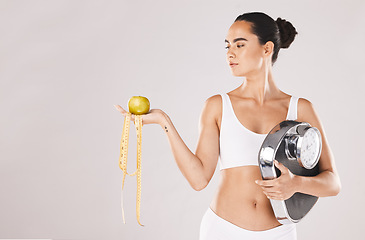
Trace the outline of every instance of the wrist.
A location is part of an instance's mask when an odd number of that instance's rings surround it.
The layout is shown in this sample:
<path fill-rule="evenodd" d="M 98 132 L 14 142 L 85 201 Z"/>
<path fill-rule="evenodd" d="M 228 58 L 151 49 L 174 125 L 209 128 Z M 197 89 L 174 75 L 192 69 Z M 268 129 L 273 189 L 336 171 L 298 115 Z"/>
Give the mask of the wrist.
<path fill-rule="evenodd" d="M 294 175 L 295 191 L 296 192 L 301 192 L 302 187 L 302 183 L 303 177 L 299 175 Z"/>
<path fill-rule="evenodd" d="M 166 124 L 167 124 L 168 120 L 168 116 L 165 112 L 161 111 L 160 116 L 159 124 L 163 129 Z"/>

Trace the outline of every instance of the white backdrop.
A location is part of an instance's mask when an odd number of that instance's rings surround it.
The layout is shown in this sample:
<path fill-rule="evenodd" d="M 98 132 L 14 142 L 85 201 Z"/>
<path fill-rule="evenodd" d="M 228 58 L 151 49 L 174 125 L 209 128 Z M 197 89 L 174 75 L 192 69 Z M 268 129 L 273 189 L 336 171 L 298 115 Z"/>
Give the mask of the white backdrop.
<path fill-rule="evenodd" d="M 358 239 L 362 236 L 365 195 L 363 172 L 361 166 L 362 137 L 365 133 L 360 121 L 364 118 L 364 101 L 362 97 L 364 82 L 363 60 L 365 35 L 363 30 L 365 1 L 222 1 L 171 1 L 165 0 L 145 1 L 50 1 L 0 0 L 0 238 L 98 239 L 198 239 L 200 222 L 218 186 L 219 174 L 218 165 L 213 179 L 203 191 L 194 191 L 177 167 L 164 131 L 159 125 L 145 125 L 143 129 L 141 222 L 145 227 L 139 226 L 136 219 L 136 177 L 126 176 L 124 203 L 127 225 L 123 224 L 120 203 L 122 172 L 118 165 L 120 140 L 124 118 L 112 105 L 119 104 L 126 108 L 130 96 L 143 95 L 151 101 L 151 108 L 160 108 L 168 114 L 188 147 L 194 152 L 197 143 L 199 116 L 205 100 L 212 95 L 232 90 L 240 85 L 244 79 L 232 76 L 225 60 L 224 40 L 228 29 L 238 15 L 251 11 L 262 11 L 274 18 L 281 17 L 291 22 L 299 33 L 289 49 L 281 49 L 274 71 L 274 79 L 280 89 L 289 94 L 306 98 L 313 103 L 323 124 L 342 182 L 342 191 L 338 196 L 321 198 L 311 211 L 297 226 L 299 240 L 312 239 Z M 136 168 L 136 135 L 132 123 L 129 153 L 128 172 L 133 173 Z"/>

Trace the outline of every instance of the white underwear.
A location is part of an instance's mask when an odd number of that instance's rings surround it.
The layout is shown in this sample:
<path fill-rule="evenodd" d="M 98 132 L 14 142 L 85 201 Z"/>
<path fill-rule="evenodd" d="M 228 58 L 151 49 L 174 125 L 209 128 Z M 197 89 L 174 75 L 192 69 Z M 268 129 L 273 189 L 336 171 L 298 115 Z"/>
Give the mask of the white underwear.
<path fill-rule="evenodd" d="M 218 216 L 209 206 L 203 217 L 201 222 L 200 229 L 199 240 L 246 240 L 244 239 L 253 240 L 297 240 L 296 224 L 284 224 L 267 230 L 261 231 L 257 231 L 247 230 L 240 227 Z"/>

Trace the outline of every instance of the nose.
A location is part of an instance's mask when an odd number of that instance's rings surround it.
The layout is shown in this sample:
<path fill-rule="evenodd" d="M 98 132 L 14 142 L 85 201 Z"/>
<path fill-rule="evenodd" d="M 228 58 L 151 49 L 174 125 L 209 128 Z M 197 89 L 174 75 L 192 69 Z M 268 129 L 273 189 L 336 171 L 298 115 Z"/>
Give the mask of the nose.
<path fill-rule="evenodd" d="M 229 48 L 227 51 L 227 57 L 228 59 L 231 58 L 235 57 L 235 55 L 233 51 L 232 52 L 232 48 Z"/>
<path fill-rule="evenodd" d="M 227 55 L 226 60 L 229 65 L 229 62 L 233 60 L 230 59 L 234 59 L 234 55 L 232 54 L 227 53 Z"/>

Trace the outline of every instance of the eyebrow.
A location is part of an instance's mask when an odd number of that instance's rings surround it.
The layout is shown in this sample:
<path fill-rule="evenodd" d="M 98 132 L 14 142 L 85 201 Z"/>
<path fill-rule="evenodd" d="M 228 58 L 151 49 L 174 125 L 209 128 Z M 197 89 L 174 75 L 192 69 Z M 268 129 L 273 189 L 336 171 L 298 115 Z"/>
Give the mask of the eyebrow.
<path fill-rule="evenodd" d="M 238 41 L 242 41 L 240 40 L 245 41 L 249 41 L 245 38 L 237 38 L 233 40 L 233 44 L 234 43 Z M 230 42 L 226 39 L 225 38 L 225 43 L 229 43 Z"/>

